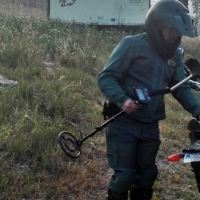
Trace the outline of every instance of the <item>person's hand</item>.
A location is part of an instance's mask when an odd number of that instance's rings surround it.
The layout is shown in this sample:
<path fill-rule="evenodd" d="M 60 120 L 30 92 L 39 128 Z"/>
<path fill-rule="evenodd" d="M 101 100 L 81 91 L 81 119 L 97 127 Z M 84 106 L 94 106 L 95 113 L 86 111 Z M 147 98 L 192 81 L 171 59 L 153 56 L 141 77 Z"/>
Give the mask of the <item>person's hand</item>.
<path fill-rule="evenodd" d="M 130 113 L 135 111 L 139 108 L 138 107 L 131 99 L 127 99 L 129 100 L 126 100 L 122 107 L 122 110 L 127 113 Z"/>

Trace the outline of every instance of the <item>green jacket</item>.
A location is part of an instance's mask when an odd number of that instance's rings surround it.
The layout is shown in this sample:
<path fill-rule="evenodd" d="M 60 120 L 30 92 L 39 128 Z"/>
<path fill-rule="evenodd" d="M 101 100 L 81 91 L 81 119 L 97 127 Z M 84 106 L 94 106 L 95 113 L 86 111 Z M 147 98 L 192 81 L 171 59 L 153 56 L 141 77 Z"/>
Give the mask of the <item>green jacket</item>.
<path fill-rule="evenodd" d="M 160 57 L 150 43 L 146 34 L 146 33 L 136 35 L 123 38 L 116 47 L 110 56 L 103 70 L 99 75 L 98 80 L 98 85 L 102 93 L 112 102 L 121 108 L 127 99 L 135 99 L 133 91 L 133 87 L 138 86 L 142 86 L 148 89 L 149 92 L 158 90 L 173 86 L 185 78 L 184 75 L 184 66 L 180 49 L 177 50 L 172 59 L 168 60 L 165 60 Z M 131 118 L 144 122 L 151 123 L 165 118 L 165 114 L 164 95 L 153 96 L 149 105 L 141 107 L 135 112 L 128 115 Z M 173 96 L 177 99 L 182 106 L 195 117 L 200 113 L 200 104 L 192 92 L 189 84 L 185 83 L 173 92 Z"/>

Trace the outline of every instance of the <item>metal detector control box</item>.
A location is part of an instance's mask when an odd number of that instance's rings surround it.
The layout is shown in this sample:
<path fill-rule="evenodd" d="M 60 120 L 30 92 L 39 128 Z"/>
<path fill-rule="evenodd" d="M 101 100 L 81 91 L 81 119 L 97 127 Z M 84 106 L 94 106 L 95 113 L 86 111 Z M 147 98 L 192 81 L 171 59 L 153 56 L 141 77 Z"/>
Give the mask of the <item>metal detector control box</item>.
<path fill-rule="evenodd" d="M 141 87 L 134 87 L 133 89 L 137 99 L 135 100 L 141 105 L 148 105 L 150 102 L 151 98 L 148 92 L 147 88 Z"/>

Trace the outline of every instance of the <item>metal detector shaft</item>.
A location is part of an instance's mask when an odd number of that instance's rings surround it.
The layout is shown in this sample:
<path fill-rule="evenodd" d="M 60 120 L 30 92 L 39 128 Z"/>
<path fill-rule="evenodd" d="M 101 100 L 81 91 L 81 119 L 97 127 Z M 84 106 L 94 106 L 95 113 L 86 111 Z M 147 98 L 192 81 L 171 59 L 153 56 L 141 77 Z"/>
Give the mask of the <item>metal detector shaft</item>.
<path fill-rule="evenodd" d="M 169 90 L 173 91 L 176 90 L 176 89 L 182 85 L 182 84 L 186 82 L 191 78 L 194 76 L 192 75 L 189 76 L 174 86 Z"/>
<path fill-rule="evenodd" d="M 101 125 L 95 128 L 95 130 L 93 131 L 87 136 L 81 140 L 79 141 L 83 142 L 94 135 L 95 133 L 100 131 L 106 127 L 107 125 L 111 124 L 114 120 L 118 118 L 124 114 L 126 113 L 124 111 L 120 111 L 120 112 L 111 118 Z"/>
<path fill-rule="evenodd" d="M 177 84 L 170 88 L 161 89 L 161 90 L 152 91 L 150 94 L 151 97 L 154 96 L 162 95 L 171 93 L 172 92 L 177 89 L 183 84 L 189 80 L 189 79 L 193 77 L 193 75 L 191 75 L 189 76 Z"/>

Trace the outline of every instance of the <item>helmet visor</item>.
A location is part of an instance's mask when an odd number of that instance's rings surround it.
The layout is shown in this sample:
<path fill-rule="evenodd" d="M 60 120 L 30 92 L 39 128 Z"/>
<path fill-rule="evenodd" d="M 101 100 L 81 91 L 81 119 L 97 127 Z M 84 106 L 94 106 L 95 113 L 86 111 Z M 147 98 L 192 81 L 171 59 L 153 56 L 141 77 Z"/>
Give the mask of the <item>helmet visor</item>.
<path fill-rule="evenodd" d="M 192 19 L 191 19 L 189 14 L 187 15 L 181 15 L 173 16 L 165 14 L 160 14 L 158 20 L 160 20 L 164 21 L 171 26 L 175 30 L 180 34 L 183 35 L 190 37 L 197 37 L 195 27 L 192 23 Z"/>

